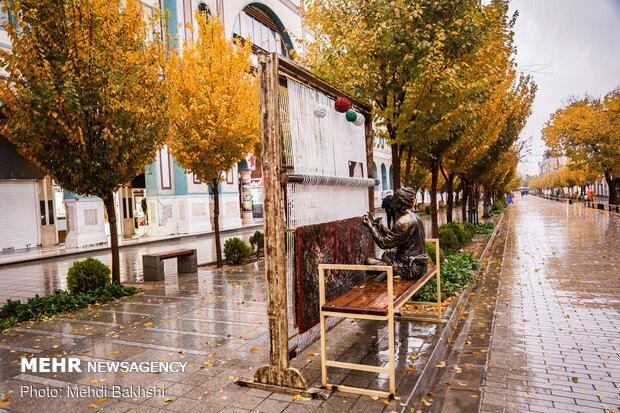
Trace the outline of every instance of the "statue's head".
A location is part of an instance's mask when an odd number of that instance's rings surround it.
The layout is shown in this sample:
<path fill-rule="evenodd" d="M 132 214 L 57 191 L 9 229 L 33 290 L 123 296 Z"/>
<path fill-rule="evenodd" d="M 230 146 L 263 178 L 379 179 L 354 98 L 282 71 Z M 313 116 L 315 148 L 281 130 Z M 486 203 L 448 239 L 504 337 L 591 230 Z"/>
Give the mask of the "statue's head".
<path fill-rule="evenodd" d="M 416 193 L 413 189 L 408 187 L 406 187 L 397 189 L 394 193 L 394 210 L 402 214 L 406 211 L 411 209 L 414 205 L 416 198 Z"/>

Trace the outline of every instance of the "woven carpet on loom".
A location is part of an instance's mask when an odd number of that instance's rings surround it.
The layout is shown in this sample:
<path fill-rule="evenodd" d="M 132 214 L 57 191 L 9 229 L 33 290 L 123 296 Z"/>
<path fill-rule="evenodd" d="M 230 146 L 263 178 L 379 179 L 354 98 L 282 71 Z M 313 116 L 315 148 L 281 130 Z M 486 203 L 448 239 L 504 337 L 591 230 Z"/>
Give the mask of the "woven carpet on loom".
<path fill-rule="evenodd" d="M 336 264 L 362 264 L 367 257 L 371 254 L 372 242 L 370 234 L 367 228 L 363 226 L 361 217 L 347 219 L 296 228 L 297 306 L 297 310 L 299 332 L 303 333 L 319 322 L 319 280 L 318 265 L 323 263 Z M 364 282 L 366 275 L 364 271 L 327 271 L 326 276 L 326 300 L 329 301 L 360 283 Z"/>

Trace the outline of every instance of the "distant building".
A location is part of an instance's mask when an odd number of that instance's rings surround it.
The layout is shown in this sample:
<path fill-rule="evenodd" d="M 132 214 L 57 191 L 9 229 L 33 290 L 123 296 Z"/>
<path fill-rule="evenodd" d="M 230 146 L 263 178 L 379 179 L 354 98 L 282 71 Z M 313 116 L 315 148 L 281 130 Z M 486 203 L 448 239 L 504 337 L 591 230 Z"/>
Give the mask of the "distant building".
<path fill-rule="evenodd" d="M 539 174 L 542 175 L 548 172 L 552 171 L 556 171 L 560 170 L 562 166 L 567 164 L 567 159 L 565 156 L 555 157 L 551 155 L 550 151 L 547 150 L 543 155 L 543 160 L 539 164 Z"/>

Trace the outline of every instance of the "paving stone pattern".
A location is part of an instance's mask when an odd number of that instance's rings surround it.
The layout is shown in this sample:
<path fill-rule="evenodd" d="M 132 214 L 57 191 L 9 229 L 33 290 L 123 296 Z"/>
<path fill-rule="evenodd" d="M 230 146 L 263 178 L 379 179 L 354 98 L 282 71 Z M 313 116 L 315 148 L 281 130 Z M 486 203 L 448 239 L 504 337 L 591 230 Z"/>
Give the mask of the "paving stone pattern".
<path fill-rule="evenodd" d="M 483 388 L 481 412 L 559 411 L 564 412 L 607 412 L 620 410 L 620 246 L 620 215 L 572 205 L 562 204 L 529 196 L 518 200 L 508 210 L 508 236 L 504 256 L 486 377 Z"/>

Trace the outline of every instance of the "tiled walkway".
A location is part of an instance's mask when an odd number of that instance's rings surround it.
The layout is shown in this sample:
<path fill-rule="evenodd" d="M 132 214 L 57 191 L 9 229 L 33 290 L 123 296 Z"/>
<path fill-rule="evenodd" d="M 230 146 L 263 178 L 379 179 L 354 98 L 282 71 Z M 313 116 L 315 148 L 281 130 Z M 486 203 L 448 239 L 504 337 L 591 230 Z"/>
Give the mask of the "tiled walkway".
<path fill-rule="evenodd" d="M 112 260 L 109 248 L 103 250 L 84 252 L 78 255 L 62 256 L 56 258 L 10 265 L 0 266 L 0 306 L 5 303 L 7 299 L 26 299 L 37 294 L 42 296 L 51 294 L 58 289 L 66 289 L 66 273 L 74 261 L 83 259 L 89 256 L 96 258 L 107 264 Z M 188 248 L 197 249 L 198 263 L 214 262 L 215 246 L 213 234 L 206 234 L 167 240 L 160 242 L 135 245 L 128 246 L 120 249 L 121 282 L 142 282 L 142 255 L 144 254 Z M 221 239 L 222 247 L 225 240 L 231 237 L 240 237 L 247 243 L 250 236 L 256 230 L 262 230 L 262 226 L 223 232 Z"/>
<path fill-rule="evenodd" d="M 501 275 L 487 373 L 483 388 L 482 412 L 517 412 L 530 411 L 587 412 L 620 411 L 620 215 L 558 203 L 533 197 L 518 198 L 508 213 L 508 236 L 503 258 L 503 269 Z"/>

